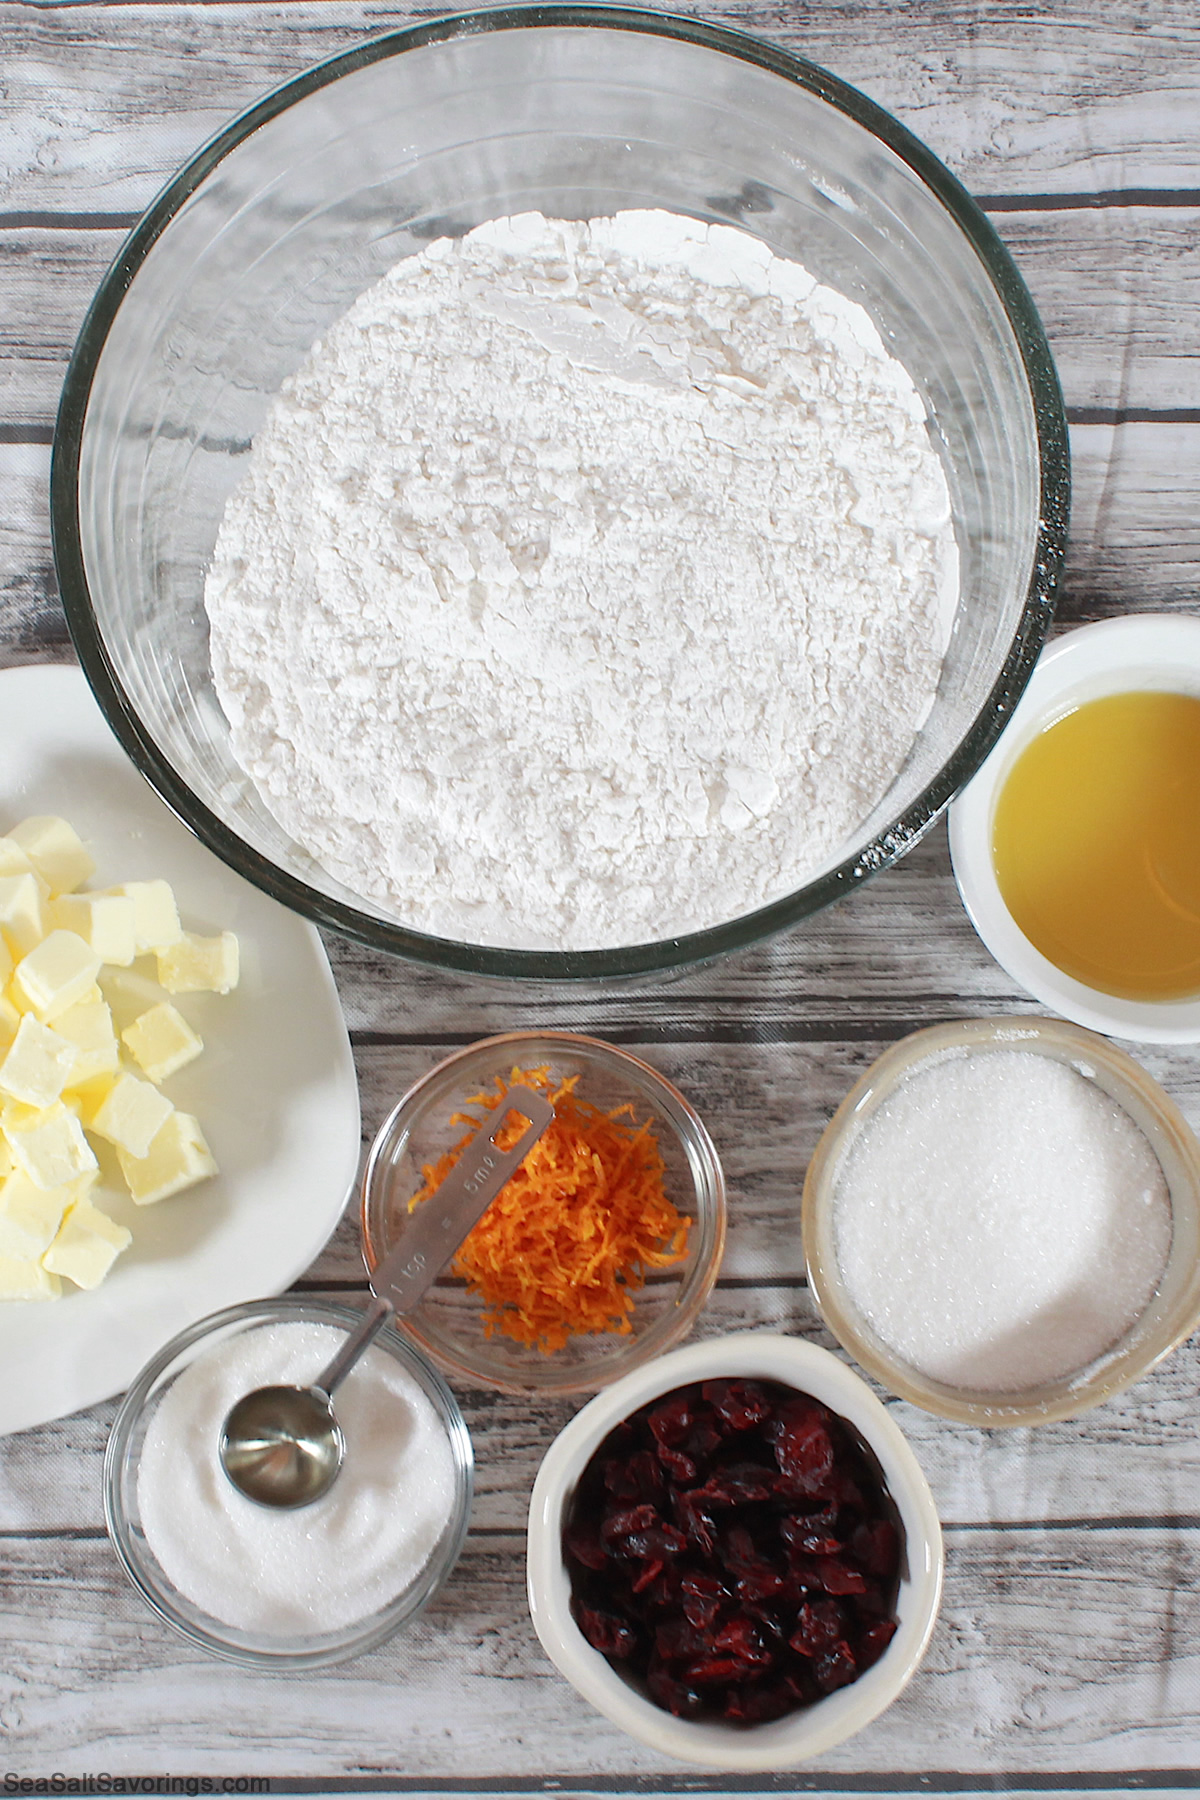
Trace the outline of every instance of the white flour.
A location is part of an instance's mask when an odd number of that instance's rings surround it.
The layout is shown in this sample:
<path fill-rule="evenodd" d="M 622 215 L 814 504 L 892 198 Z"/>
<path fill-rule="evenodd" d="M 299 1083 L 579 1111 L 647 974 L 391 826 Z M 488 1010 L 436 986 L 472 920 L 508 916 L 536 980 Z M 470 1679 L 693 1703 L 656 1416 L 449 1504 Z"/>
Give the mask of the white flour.
<path fill-rule="evenodd" d="M 537 213 L 495 222 L 401 262 L 332 327 L 278 397 L 225 514 L 206 588 L 215 679 L 238 756 L 278 821 L 333 874 L 413 928 L 477 943 L 567 950 L 646 942 L 726 921 L 791 891 L 832 860 L 890 786 L 933 699 L 958 582 L 948 494 L 914 386 L 863 311 L 745 233 L 656 211 L 584 223 L 548 222 Z"/>

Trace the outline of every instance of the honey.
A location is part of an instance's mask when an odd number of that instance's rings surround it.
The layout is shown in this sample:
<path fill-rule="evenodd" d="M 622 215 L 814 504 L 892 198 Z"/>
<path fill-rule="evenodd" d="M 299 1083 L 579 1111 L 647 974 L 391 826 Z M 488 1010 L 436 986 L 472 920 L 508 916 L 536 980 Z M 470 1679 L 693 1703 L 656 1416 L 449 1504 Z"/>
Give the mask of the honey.
<path fill-rule="evenodd" d="M 994 816 L 992 850 L 999 888 L 1013 919 L 1029 941 L 1064 973 L 1108 994 L 1144 1001 L 1180 999 L 1200 992 L 1200 698 L 1180 693 L 1146 691 L 1115 694 L 1083 703 L 1045 728 L 1018 757 L 1000 792 Z"/>

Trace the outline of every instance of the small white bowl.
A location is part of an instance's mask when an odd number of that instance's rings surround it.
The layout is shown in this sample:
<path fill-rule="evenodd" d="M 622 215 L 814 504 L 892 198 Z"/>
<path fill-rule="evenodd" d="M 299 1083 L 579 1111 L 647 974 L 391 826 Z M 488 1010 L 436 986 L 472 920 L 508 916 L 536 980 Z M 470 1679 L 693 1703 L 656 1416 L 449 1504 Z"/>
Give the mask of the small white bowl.
<path fill-rule="evenodd" d="M 1172 1001 L 1136 1001 L 1101 992 L 1067 975 L 1037 950 L 1015 923 L 1001 894 L 991 852 L 996 801 L 1017 759 L 1039 733 L 1081 703 L 1116 693 L 1162 691 L 1200 696 L 1200 617 L 1145 615 L 1113 619 L 1082 627 L 1060 638 L 1046 649 L 997 747 L 949 810 L 949 841 L 954 872 L 963 904 L 980 938 L 1002 968 L 1038 1000 L 1074 1022 L 1110 1035 L 1154 1043 L 1200 1043 L 1200 995 Z"/>
<path fill-rule="evenodd" d="M 932 1633 L 941 1595 L 943 1560 L 941 1529 L 929 1486 L 906 1439 L 864 1381 L 833 1354 L 807 1342 L 772 1333 L 744 1332 L 683 1347 L 626 1376 L 592 1400 L 560 1433 L 545 1456 L 532 1491 L 528 1532 L 527 1586 L 533 1625 L 550 1660 L 588 1702 L 631 1737 L 665 1755 L 723 1770 L 754 1774 L 798 1765 L 844 1741 L 870 1723 L 896 1699 L 917 1669 Z M 854 1682 L 809 1707 L 769 1723 L 746 1727 L 676 1718 L 650 1701 L 588 1644 L 572 1616 L 570 1579 L 562 1551 L 563 1520 L 579 1479 L 596 1449 L 614 1426 L 652 1400 L 688 1383 L 727 1376 L 771 1380 L 813 1396 L 849 1422 L 873 1453 L 900 1517 L 904 1540 L 896 1614 L 899 1627 L 880 1659 Z"/>

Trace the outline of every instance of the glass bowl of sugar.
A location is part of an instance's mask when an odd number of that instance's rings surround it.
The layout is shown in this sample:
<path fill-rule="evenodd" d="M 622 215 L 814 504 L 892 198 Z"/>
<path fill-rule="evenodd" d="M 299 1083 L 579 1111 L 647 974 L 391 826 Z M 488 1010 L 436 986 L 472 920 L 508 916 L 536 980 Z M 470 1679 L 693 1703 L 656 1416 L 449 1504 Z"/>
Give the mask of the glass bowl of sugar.
<path fill-rule="evenodd" d="M 1048 1018 L 1000 1018 L 950 1023 L 912 1034 L 885 1051 L 846 1096 L 818 1144 L 804 1184 L 803 1229 L 809 1283 L 829 1330 L 868 1373 L 892 1392 L 940 1416 L 983 1426 L 1028 1425 L 1072 1417 L 1140 1379 L 1200 1324 L 1200 1145 L 1177 1108 L 1145 1070 L 1116 1046 L 1086 1029 Z"/>
<path fill-rule="evenodd" d="M 457 1560 L 467 1529 L 474 1480 L 471 1441 L 454 1396 L 421 1355 L 388 1326 L 339 1390 L 336 1411 L 346 1439 L 346 1463 L 323 1499 L 290 1511 L 259 1506 L 235 1489 L 221 1468 L 218 1448 L 221 1425 L 233 1401 L 264 1383 L 310 1384 L 360 1317 L 353 1309 L 317 1299 L 286 1297 L 251 1302 L 211 1315 L 177 1336 L 148 1364 L 127 1394 L 114 1421 L 103 1468 L 105 1512 L 111 1542 L 132 1584 L 161 1619 L 210 1654 L 247 1667 L 281 1669 L 322 1666 L 346 1660 L 382 1643 L 431 1602 Z"/>

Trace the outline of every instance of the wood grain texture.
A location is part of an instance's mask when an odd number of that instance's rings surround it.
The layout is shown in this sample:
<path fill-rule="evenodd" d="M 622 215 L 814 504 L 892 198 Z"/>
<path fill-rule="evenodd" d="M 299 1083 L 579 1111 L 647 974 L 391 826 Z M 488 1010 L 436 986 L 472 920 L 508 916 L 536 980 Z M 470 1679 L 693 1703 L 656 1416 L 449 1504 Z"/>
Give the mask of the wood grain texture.
<path fill-rule="evenodd" d="M 0 1710 L 8 1758 L 24 1769 L 41 1746 L 53 1741 L 57 1771 L 160 1769 L 168 1742 L 177 1768 L 181 1746 L 203 1746 L 207 1773 L 333 1774 L 393 1770 L 459 1780 L 525 1775 L 536 1756 L 536 1774 L 572 1785 L 574 1776 L 654 1774 L 657 1792 L 686 1791 L 685 1772 L 634 1745 L 583 1704 L 543 1657 L 523 1606 L 523 1542 L 520 1534 L 474 1532 L 453 1579 L 423 1617 L 401 1636 L 353 1664 L 297 1679 L 253 1675 L 236 1679 L 153 1622 L 125 1583 L 106 1540 L 50 1537 L 0 1544 L 4 1591 L 37 1592 L 43 1603 L 36 1618 L 0 1614 L 0 1630 L 22 1632 L 21 1652 L 0 1671 Z M 810 1764 L 809 1774 L 983 1772 L 1000 1785 L 1007 1770 L 1073 1771 L 1100 1763 L 1114 1771 L 1152 1767 L 1191 1772 L 1180 1751 L 1200 1727 L 1200 1613 L 1175 1601 L 1200 1579 L 1200 1535 L 1195 1528 L 1166 1532 L 1109 1526 L 1092 1534 L 1093 1564 L 1080 1567 L 1075 1530 L 949 1531 L 945 1602 L 926 1663 L 895 1707 L 851 1742 Z M 170 1732 L 147 1734 L 136 1684 L 147 1666 L 155 1667 L 155 1696 Z M 1154 1689 L 1167 1645 L 1175 1675 L 1166 1708 Z"/>
<path fill-rule="evenodd" d="M 825 65 L 894 111 L 983 198 L 1043 314 L 1071 409 L 1075 508 L 1059 627 L 1128 610 L 1200 611 L 1200 25 L 1194 0 L 1053 0 L 1032 9 L 1025 0 L 749 0 L 696 9 L 704 18 L 749 29 Z M 125 1583 L 104 1536 L 98 1471 L 115 1403 L 0 1441 L 0 1766 L 30 1776 L 97 1769 L 295 1777 L 318 1791 L 369 1784 L 409 1792 L 734 1793 L 756 1788 L 668 1764 L 636 1749 L 576 1698 L 539 1652 L 523 1602 L 523 1522 L 535 1467 L 574 1405 L 463 1391 L 479 1471 L 474 1530 L 454 1578 L 424 1619 L 389 1646 L 341 1669 L 299 1677 L 248 1676 L 195 1654 L 156 1622 Z M 1192 1341 L 1116 1402 L 1038 1432 L 970 1432 L 889 1400 L 928 1474 L 948 1530 L 947 1598 L 928 1661 L 886 1718 L 811 1769 L 763 1779 L 762 1791 L 833 1792 L 1194 1790 L 1200 1758 L 1200 1342 Z M 940 825 L 896 868 L 798 928 L 719 963 L 664 979 L 570 989 L 447 976 L 326 939 L 356 1049 L 367 1137 L 405 1086 L 451 1048 L 498 1030 L 547 1026 L 591 1032 L 634 1047 L 673 1078 L 705 1114 L 724 1159 L 732 1196 L 728 1254 L 699 1333 L 768 1326 L 830 1343 L 805 1285 L 796 1209 L 804 1170 L 820 1131 L 851 1082 L 898 1035 L 945 1018 L 1039 1010 L 989 958 L 961 910 Z M 48 517 L 49 436 L 66 359 L 91 295 L 131 219 L 199 143 L 267 88 L 349 44 L 438 11 L 351 0 L 144 0 L 141 5 L 0 3 L 0 665 L 71 656 L 53 574 Z M 352 1299 L 364 1293 L 354 1217 L 347 1217 L 302 1286 Z M 1200 1054 L 1142 1045 L 1136 1053 L 1200 1129 Z"/>
<path fill-rule="evenodd" d="M 762 35 L 838 74 L 900 117 L 973 190 L 986 196 L 1037 192 L 1088 196 L 1111 190 L 1200 188 L 1200 150 L 1195 131 L 1193 72 L 1200 49 L 1200 26 L 1190 0 L 1122 0 L 1098 14 L 1087 0 L 1061 0 L 1033 12 L 1018 0 L 940 0 L 936 7 L 846 0 L 796 9 L 783 0 L 701 7 L 684 1 L 675 10 Z M 147 5 L 133 14 L 111 5 L 20 5 L 4 0 L 0 17 L 7 66 L 4 92 L 6 208 L 138 213 L 168 174 L 211 134 L 268 88 L 362 39 L 438 14 L 441 9 L 311 0 L 298 4 Z"/>

